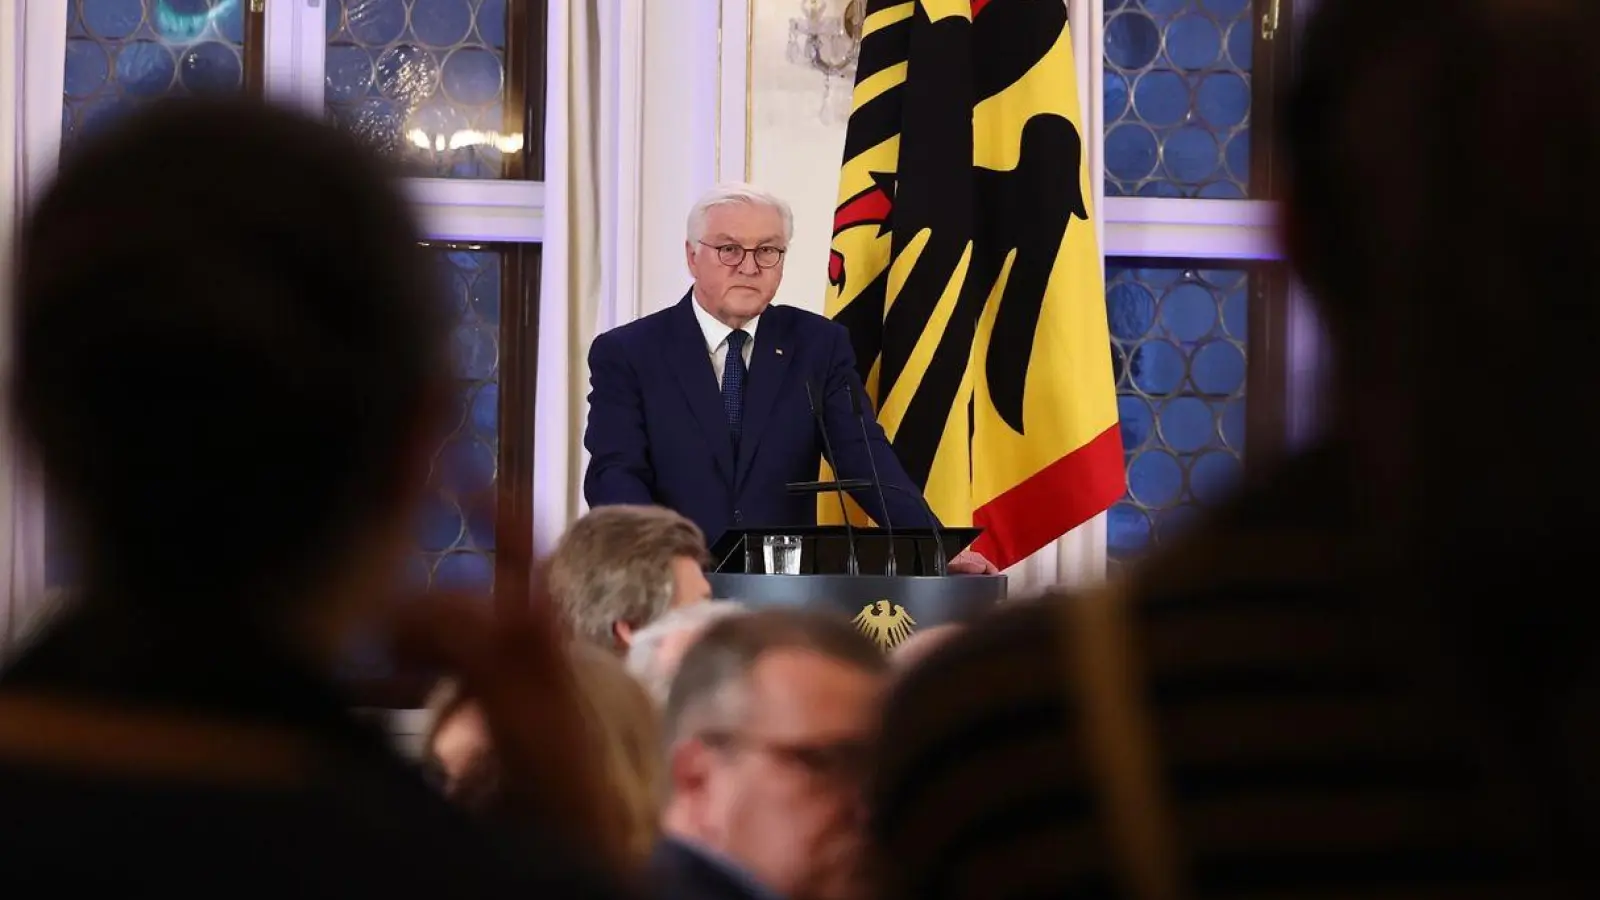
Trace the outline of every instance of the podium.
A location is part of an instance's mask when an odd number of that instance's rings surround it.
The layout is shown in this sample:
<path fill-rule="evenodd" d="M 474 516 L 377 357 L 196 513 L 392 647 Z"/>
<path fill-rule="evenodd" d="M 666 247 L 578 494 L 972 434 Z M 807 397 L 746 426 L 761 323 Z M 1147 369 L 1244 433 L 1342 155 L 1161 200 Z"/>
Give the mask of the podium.
<path fill-rule="evenodd" d="M 941 547 L 947 560 L 966 548 L 981 531 L 975 528 L 895 529 L 892 536 L 898 574 L 884 574 L 890 547 L 889 533 L 879 528 L 854 528 L 859 574 L 848 574 L 849 538 L 842 525 L 737 529 L 724 534 L 712 549 L 713 570 L 707 575 L 715 597 L 738 601 L 752 608 L 785 606 L 821 609 L 845 616 L 886 651 L 921 629 L 968 621 L 1005 599 L 1007 586 L 1005 575 L 938 575 L 936 565 Z M 766 572 L 764 546 L 768 536 L 789 536 L 800 538 L 800 574 L 775 574 Z"/>

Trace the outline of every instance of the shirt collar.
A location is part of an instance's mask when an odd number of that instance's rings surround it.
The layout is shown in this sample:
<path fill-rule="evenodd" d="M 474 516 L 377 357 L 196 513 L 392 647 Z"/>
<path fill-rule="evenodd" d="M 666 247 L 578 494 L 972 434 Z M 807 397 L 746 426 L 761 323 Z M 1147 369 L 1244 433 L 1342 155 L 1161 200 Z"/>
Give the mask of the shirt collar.
<path fill-rule="evenodd" d="M 701 306 L 697 298 L 691 296 L 690 302 L 705 340 L 707 353 L 715 353 L 724 347 L 727 338 L 733 329 L 715 318 Z M 749 335 L 752 342 L 755 338 L 760 316 L 758 315 L 745 324 L 742 329 Z"/>

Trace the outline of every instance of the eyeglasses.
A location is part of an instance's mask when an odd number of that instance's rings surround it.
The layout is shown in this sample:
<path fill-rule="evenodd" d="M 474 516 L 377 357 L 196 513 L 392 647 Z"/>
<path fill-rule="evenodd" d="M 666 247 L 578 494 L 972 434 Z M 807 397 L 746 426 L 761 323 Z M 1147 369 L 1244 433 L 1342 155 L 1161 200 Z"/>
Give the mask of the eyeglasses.
<path fill-rule="evenodd" d="M 727 751 L 759 751 L 783 763 L 822 779 L 855 782 L 863 778 L 871 763 L 871 750 L 865 741 L 837 741 L 825 743 L 805 743 L 776 741 L 753 735 L 730 732 L 710 732 L 700 735 L 700 740 L 712 748 Z"/>
<path fill-rule="evenodd" d="M 742 265 L 747 255 L 753 255 L 757 266 L 762 269 L 770 269 L 778 265 L 783 259 L 786 252 L 785 248 L 766 245 L 749 248 L 734 243 L 715 245 L 700 241 L 701 245 L 714 249 L 721 264 L 731 268 L 738 268 Z"/>

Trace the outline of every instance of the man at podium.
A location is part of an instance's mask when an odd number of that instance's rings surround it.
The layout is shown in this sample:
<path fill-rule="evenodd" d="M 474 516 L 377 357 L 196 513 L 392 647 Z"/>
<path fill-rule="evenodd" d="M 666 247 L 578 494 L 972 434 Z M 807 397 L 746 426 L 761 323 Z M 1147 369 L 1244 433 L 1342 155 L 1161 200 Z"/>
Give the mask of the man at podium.
<path fill-rule="evenodd" d="M 878 523 L 922 524 L 930 514 L 876 421 L 858 374 L 848 332 L 826 318 L 791 306 L 769 306 L 780 284 L 793 217 L 785 201 L 749 185 L 727 184 L 713 189 L 695 204 L 688 217 L 685 258 L 694 283 L 683 299 L 673 306 L 599 335 L 589 350 L 591 390 L 585 445 L 591 455 L 583 487 L 590 507 L 623 503 L 665 505 L 697 523 L 711 546 L 730 527 L 815 525 L 815 495 L 789 493 L 787 484 L 814 479 L 830 444 L 840 478 L 869 479 L 875 473 L 886 489 L 880 504 L 876 490 L 855 497 Z M 950 560 L 949 572 L 981 573 L 995 571 L 980 555 L 967 551 Z"/>

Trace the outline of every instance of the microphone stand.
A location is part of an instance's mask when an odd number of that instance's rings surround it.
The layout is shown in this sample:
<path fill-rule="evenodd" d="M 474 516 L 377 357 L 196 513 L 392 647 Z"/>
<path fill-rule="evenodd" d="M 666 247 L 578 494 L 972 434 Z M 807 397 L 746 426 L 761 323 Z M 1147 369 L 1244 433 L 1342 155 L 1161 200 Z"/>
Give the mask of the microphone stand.
<path fill-rule="evenodd" d="M 888 545 L 885 575 L 892 577 L 897 576 L 897 563 L 893 528 L 881 480 L 876 466 L 875 457 L 866 424 L 860 397 L 847 381 L 844 388 L 850 400 L 853 413 L 857 419 L 870 467 L 872 483 L 882 510 L 884 530 Z M 839 481 L 840 475 L 836 470 L 834 479 Z"/>
<path fill-rule="evenodd" d="M 911 496 L 916 499 L 925 512 L 935 543 L 935 556 L 934 561 L 935 575 L 942 577 L 948 575 L 948 565 L 946 552 L 943 543 L 943 536 L 937 517 L 933 512 L 925 497 L 922 493 L 892 482 L 884 482 L 883 487 Z"/>
<path fill-rule="evenodd" d="M 849 517 L 842 486 L 837 486 L 838 478 L 838 466 L 822 411 L 817 401 L 816 391 L 809 379 L 805 384 L 806 393 L 811 412 L 816 421 L 823 440 L 824 457 L 835 473 L 836 491 L 846 534 L 848 551 L 847 574 L 852 575 L 859 575 L 859 564 L 854 529 Z"/>

